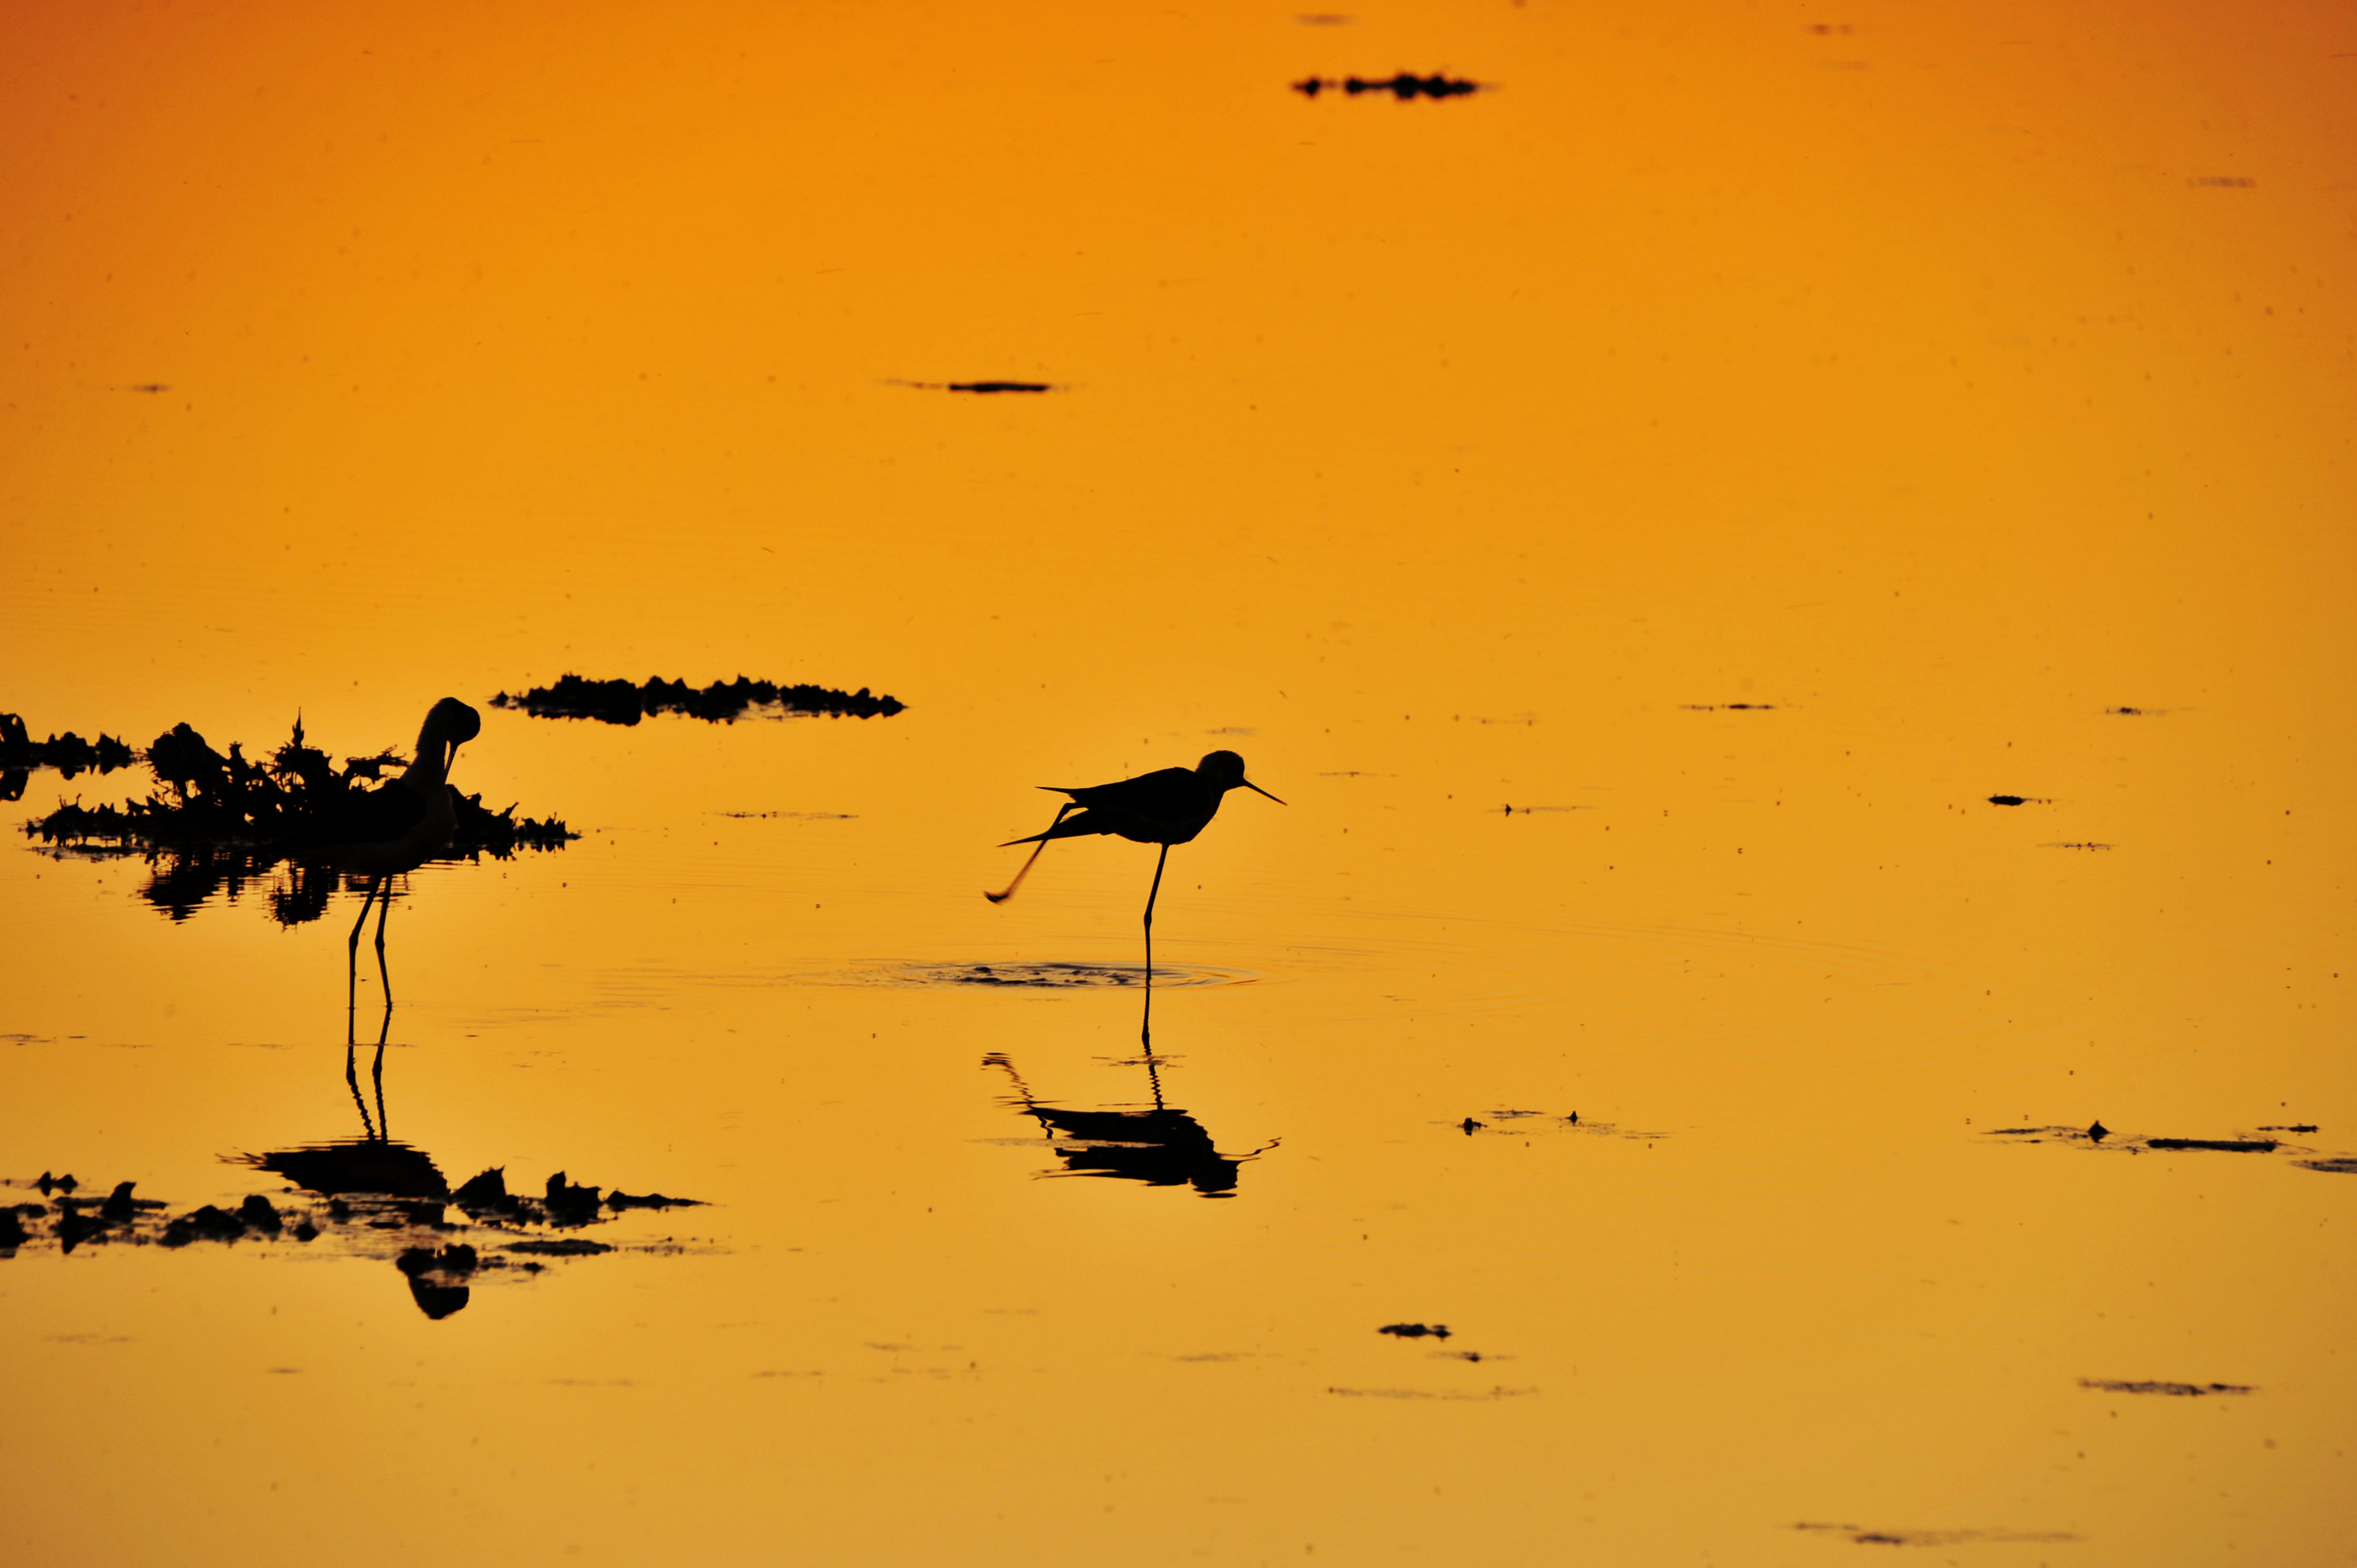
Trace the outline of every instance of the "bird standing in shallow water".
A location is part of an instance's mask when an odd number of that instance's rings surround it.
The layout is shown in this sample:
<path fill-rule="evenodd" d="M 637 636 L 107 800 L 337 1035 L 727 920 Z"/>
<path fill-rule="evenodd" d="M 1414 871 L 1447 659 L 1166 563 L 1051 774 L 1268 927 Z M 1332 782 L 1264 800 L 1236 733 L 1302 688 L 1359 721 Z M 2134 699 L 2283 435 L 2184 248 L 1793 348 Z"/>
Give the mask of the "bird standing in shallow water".
<path fill-rule="evenodd" d="M 1012 897 L 1048 841 L 1107 833 L 1162 846 L 1144 916 L 1149 1004 L 1153 968 L 1151 935 L 1154 907 L 1169 847 L 1194 839 L 1214 817 L 1226 792 L 1236 787 L 1250 789 L 1282 805 L 1284 801 L 1246 779 L 1244 760 L 1235 752 L 1222 750 L 1206 755 L 1195 768 L 1168 768 L 1118 782 L 1082 788 L 1039 787 L 1070 796 L 1047 831 L 1004 844 L 1038 844 L 1006 890 L 985 895 L 994 904 Z"/>
<path fill-rule="evenodd" d="M 371 878 L 363 905 L 348 940 L 348 1013 L 356 994 L 357 948 L 372 903 L 379 907 L 375 948 L 390 1007 L 384 930 L 392 896 L 384 886 L 388 875 L 413 870 L 449 845 L 457 829 L 456 798 L 447 778 L 457 746 L 479 734 L 482 721 L 474 707 L 447 696 L 432 706 L 421 727 L 414 761 L 400 777 L 367 793 L 352 796 L 269 847 L 274 854 Z"/>

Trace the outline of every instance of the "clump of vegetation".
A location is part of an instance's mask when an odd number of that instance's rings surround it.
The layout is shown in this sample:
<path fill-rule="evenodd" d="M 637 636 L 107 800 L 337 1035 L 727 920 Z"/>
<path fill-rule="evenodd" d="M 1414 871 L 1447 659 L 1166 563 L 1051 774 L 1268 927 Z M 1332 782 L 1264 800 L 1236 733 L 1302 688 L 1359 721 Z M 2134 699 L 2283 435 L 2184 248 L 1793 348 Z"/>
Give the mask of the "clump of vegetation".
<path fill-rule="evenodd" d="M 535 716 L 595 719 L 614 725 L 637 725 L 641 717 L 673 712 L 713 722 L 732 722 L 755 708 L 775 708 L 784 712 L 860 717 L 890 716 L 904 711 L 905 704 L 890 695 L 876 696 L 865 686 L 854 693 L 811 684 L 788 685 L 740 677 L 698 689 L 681 682 L 651 678 L 641 686 L 621 679 L 595 682 L 568 672 L 551 687 L 535 687 L 516 695 L 501 692 L 490 700 L 494 707 L 521 709 Z"/>
<path fill-rule="evenodd" d="M 273 916 L 287 926 L 318 918 L 343 878 L 332 869 L 296 864 L 273 875 L 279 855 L 269 846 L 407 764 L 391 751 L 347 759 L 342 767 L 307 743 L 298 716 L 289 739 L 262 762 L 248 760 L 236 742 L 224 756 L 185 722 L 153 741 L 143 757 L 163 789 L 143 799 L 91 808 L 74 801 L 25 825 L 25 832 L 63 854 L 96 857 L 143 855 L 154 873 L 140 895 L 178 920 L 220 893 L 234 902 L 250 881 L 267 880 Z M 514 804 L 497 813 L 454 789 L 457 822 L 451 844 L 436 859 L 510 858 L 521 848 L 555 850 L 577 836 L 562 820 L 517 818 Z"/>
<path fill-rule="evenodd" d="M 121 739 L 102 734 L 95 742 L 88 741 L 70 730 L 62 735 L 53 733 L 44 741 L 33 741 L 23 719 L 14 713 L 0 713 L 0 801 L 22 799 L 31 769 L 52 767 L 70 779 L 87 769 L 102 774 L 131 766 L 135 757 L 133 749 Z"/>

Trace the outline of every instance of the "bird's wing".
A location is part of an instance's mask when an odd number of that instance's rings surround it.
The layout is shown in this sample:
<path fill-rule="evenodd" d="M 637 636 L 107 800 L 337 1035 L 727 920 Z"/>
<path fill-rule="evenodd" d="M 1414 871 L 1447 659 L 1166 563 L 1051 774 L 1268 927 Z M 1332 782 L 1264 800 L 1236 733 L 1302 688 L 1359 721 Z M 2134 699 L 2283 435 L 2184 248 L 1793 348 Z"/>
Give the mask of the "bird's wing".
<path fill-rule="evenodd" d="M 1157 818 L 1180 819 L 1201 808 L 1203 786 L 1193 769 L 1172 768 L 1110 784 L 1063 790 L 1084 807 L 1109 808 Z"/>

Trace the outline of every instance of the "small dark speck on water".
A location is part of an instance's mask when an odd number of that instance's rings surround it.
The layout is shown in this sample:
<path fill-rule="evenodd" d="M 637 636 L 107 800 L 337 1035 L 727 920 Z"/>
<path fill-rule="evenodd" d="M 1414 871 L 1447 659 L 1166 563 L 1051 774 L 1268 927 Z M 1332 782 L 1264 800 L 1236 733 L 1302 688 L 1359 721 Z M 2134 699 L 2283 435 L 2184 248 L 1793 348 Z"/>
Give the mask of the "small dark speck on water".
<path fill-rule="evenodd" d="M 2048 803 L 2037 798 L 2030 798 L 2009 794 L 1996 794 L 1987 798 L 1989 803 L 2009 807 L 2030 803 Z"/>
<path fill-rule="evenodd" d="M 1431 1337 L 1444 1339 L 1450 1337 L 1450 1329 L 1445 1325 L 1430 1325 L 1403 1322 L 1383 1326 L 1377 1330 L 1381 1334 L 1405 1338 Z"/>
<path fill-rule="evenodd" d="M 1469 1136 L 1478 1130 L 1483 1128 L 1486 1124 L 1468 1115 L 1459 1125 L 1461 1130 Z"/>

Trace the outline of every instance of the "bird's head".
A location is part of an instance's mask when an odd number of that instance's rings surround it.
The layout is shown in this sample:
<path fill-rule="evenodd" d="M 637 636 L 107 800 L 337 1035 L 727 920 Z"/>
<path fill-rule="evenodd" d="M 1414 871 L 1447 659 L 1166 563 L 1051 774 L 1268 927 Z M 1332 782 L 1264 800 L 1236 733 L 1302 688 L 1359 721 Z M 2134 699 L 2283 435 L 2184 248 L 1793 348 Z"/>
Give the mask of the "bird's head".
<path fill-rule="evenodd" d="M 1240 755 L 1232 751 L 1221 750 L 1206 755 L 1200 762 L 1196 771 L 1206 782 L 1222 792 L 1239 786 L 1252 789 L 1280 804 L 1286 803 L 1245 779 L 1245 764 Z"/>
<path fill-rule="evenodd" d="M 445 697 L 436 703 L 426 716 L 419 736 L 418 756 L 422 759 L 432 750 L 447 769 L 458 746 L 476 737 L 481 731 L 480 714 L 474 707 L 454 697 Z"/>

